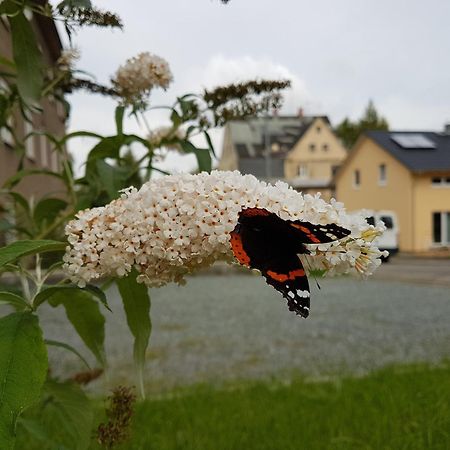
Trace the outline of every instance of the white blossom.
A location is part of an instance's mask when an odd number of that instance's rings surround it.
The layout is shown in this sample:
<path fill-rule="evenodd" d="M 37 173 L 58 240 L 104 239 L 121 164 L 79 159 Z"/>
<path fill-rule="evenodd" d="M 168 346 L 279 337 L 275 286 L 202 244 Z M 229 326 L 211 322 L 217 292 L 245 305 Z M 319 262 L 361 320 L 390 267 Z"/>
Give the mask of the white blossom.
<path fill-rule="evenodd" d="M 128 102 L 132 102 L 140 99 L 149 94 L 154 87 L 160 87 L 166 90 L 173 79 L 168 62 L 164 59 L 156 55 L 151 54 L 147 52 L 143 52 L 127 60 L 124 65 L 120 66 L 112 80 L 122 97 Z"/>
<path fill-rule="evenodd" d="M 181 152 L 182 148 L 178 141 L 186 139 L 186 131 L 182 128 L 173 128 L 173 126 L 161 126 L 151 131 L 148 136 L 147 139 L 152 146 L 156 149 L 163 147 L 168 150 L 173 150 Z"/>
<path fill-rule="evenodd" d="M 57 64 L 60 69 L 64 71 L 69 71 L 73 70 L 76 61 L 80 59 L 80 50 L 74 47 L 66 49 L 62 50 L 60 55 L 57 61 Z"/>
<path fill-rule="evenodd" d="M 64 258 L 66 271 L 74 282 L 82 286 L 91 280 L 106 276 L 125 276 L 134 266 L 139 273 L 138 281 L 150 286 L 160 286 L 172 281 L 182 283 L 185 275 L 201 267 L 207 267 L 219 260 L 235 262 L 230 243 L 230 233 L 236 226 L 239 212 L 246 207 L 262 207 L 286 220 L 300 220 L 320 224 L 334 223 L 350 230 L 351 234 L 343 239 L 326 244 L 308 245 L 312 255 L 300 257 L 307 261 L 305 268 L 325 269 L 328 274 L 355 272 L 368 276 L 380 263 L 380 258 L 383 254 L 373 243 L 375 237 L 383 233 L 383 226 L 370 226 L 363 216 L 347 214 L 342 203 L 332 200 L 329 204 L 318 195 L 303 195 L 282 182 L 271 185 L 258 180 L 253 175 L 241 175 L 238 171 L 230 172 L 214 171 L 210 173 L 172 175 L 153 180 L 143 185 L 139 191 L 132 187 L 123 191 L 120 198 L 103 207 L 81 211 L 66 227 L 69 245 Z"/>

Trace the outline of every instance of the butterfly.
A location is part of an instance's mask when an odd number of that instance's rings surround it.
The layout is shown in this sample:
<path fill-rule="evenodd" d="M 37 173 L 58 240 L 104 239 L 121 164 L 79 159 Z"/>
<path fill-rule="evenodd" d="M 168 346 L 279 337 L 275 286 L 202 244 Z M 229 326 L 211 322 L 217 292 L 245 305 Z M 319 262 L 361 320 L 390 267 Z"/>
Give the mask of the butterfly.
<path fill-rule="evenodd" d="M 349 235 L 350 231 L 335 224 L 317 225 L 308 222 L 284 220 L 263 208 L 244 208 L 239 214 L 238 223 L 230 235 L 230 243 L 235 257 L 242 265 L 259 270 L 265 278 L 267 283 L 280 292 L 287 301 L 288 309 L 305 318 L 308 317 L 310 308 L 310 292 L 308 279 L 298 254 L 311 254 L 305 244 L 313 244 L 326 243 L 343 238 Z"/>

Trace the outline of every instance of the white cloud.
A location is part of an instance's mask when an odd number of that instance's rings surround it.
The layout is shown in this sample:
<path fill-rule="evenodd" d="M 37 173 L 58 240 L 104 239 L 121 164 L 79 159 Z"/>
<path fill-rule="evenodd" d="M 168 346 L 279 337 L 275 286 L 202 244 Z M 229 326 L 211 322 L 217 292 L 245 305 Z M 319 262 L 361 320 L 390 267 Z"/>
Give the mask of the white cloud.
<path fill-rule="evenodd" d="M 184 88 L 188 90 L 203 88 L 209 89 L 221 85 L 254 79 L 287 79 L 291 81 L 291 88 L 285 91 L 285 99 L 283 112 L 288 113 L 295 114 L 301 106 L 306 110 L 316 106 L 306 87 L 305 82 L 287 67 L 268 58 L 257 59 L 249 56 L 245 56 L 234 58 L 221 55 L 216 55 L 211 58 L 204 67 L 196 67 L 187 71 L 185 79 L 181 81 Z"/>
<path fill-rule="evenodd" d="M 193 67 L 181 74 L 175 73 L 175 84 L 168 92 L 156 92 L 152 98 L 155 104 L 170 104 L 174 101 L 176 96 L 191 92 L 199 92 L 205 88 L 209 89 L 221 85 L 254 79 L 289 79 L 292 87 L 284 92 L 285 99 L 282 113 L 294 114 L 302 107 L 306 114 L 318 109 L 318 104 L 313 101 L 302 79 L 290 71 L 288 67 L 277 63 L 267 58 L 258 59 L 247 56 L 234 58 L 217 55 L 209 59 L 205 65 Z M 105 134 L 113 134 L 115 129 L 113 114 L 114 105 L 112 101 L 89 97 L 80 94 L 73 97 L 73 109 L 70 127 L 72 131 L 81 129 L 85 129 Z M 160 168 L 171 171 L 183 171 L 195 169 L 195 159 L 191 156 L 180 156 L 172 153 L 164 162 L 160 164 Z M 81 167 L 88 152 L 92 146 L 91 140 L 76 140 L 70 147 L 74 155 L 76 167 Z M 152 128 L 163 124 L 167 124 L 167 120 L 161 110 L 156 109 L 154 113 L 149 114 L 149 121 Z M 218 155 L 221 155 L 222 137 L 222 130 L 212 130 L 211 136 Z M 143 135 L 147 134 L 145 128 L 139 128 L 134 118 L 126 120 L 126 130 Z"/>

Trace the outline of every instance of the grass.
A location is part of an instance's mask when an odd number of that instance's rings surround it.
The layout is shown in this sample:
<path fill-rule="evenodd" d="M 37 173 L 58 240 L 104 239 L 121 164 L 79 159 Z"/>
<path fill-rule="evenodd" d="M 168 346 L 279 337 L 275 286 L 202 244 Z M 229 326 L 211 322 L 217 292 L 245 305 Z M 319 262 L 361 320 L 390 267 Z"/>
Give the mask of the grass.
<path fill-rule="evenodd" d="M 297 379 L 288 384 L 278 382 L 244 383 L 218 389 L 203 385 L 190 387 L 158 399 L 151 399 L 137 404 L 130 443 L 117 448 L 131 450 L 260 450 L 371 449 L 375 450 L 430 449 L 450 449 L 450 363 L 439 367 L 417 366 L 397 366 L 384 369 L 360 378 L 344 378 L 337 381 L 311 382 Z M 28 443 L 27 450 L 33 448 Z M 93 444 L 92 449 L 100 448 Z"/>

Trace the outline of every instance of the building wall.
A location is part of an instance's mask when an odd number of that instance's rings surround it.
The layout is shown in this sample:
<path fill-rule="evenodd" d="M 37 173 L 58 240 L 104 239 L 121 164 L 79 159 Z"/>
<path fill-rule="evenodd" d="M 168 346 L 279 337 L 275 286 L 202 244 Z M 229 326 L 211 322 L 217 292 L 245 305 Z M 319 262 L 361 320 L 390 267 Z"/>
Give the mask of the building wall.
<path fill-rule="evenodd" d="M 308 129 L 289 153 L 285 161 L 285 176 L 287 180 L 299 177 L 299 166 L 303 165 L 307 167 L 307 174 L 304 178 L 318 179 L 327 180 L 332 178 L 332 167 L 340 165 L 347 156 L 347 152 L 335 135 L 329 124 L 321 118 L 317 118 Z M 314 145 L 314 150 L 311 150 L 311 145 Z"/>
<path fill-rule="evenodd" d="M 367 137 L 362 137 L 353 150 L 348 160 L 339 172 L 336 178 L 336 198 L 344 203 L 348 211 L 352 211 L 362 209 L 391 210 L 397 213 L 399 224 L 399 249 L 405 251 L 415 251 L 413 229 L 414 225 L 413 206 L 415 202 L 413 195 L 413 177 L 408 170 L 388 153 Z M 387 181 L 385 185 L 379 185 L 379 164 L 386 164 Z M 354 170 L 360 170 L 360 188 L 354 186 Z"/>
<path fill-rule="evenodd" d="M 414 249 L 418 251 L 426 251 L 436 246 L 433 243 L 433 231 L 432 212 L 450 212 L 450 184 L 437 186 L 432 184 L 432 178 L 436 176 L 450 177 L 450 172 L 447 173 L 418 175 L 414 177 L 414 219 L 413 223 L 414 233 Z"/>
<path fill-rule="evenodd" d="M 13 115 L 12 124 L 19 139 L 23 139 L 25 135 L 31 131 L 45 131 L 59 137 L 64 136 L 66 115 L 62 105 L 54 99 L 45 98 L 39 103 L 43 113 L 31 115 L 32 123 L 25 123 L 18 111 Z M 33 136 L 26 140 L 26 156 L 23 167 L 30 169 L 42 168 L 57 171 L 61 168 L 61 155 L 54 151 L 48 139 L 43 136 Z M 17 191 L 29 197 L 39 198 L 46 194 L 54 193 L 60 195 L 63 187 L 60 181 L 55 178 L 42 175 L 35 175 L 24 178 L 17 187 Z M 14 148 L 14 142 L 7 132 L 3 131 L 0 141 L 0 184 L 16 173 L 19 162 L 19 149 Z M 12 60 L 11 39 L 7 22 L 0 19 L 0 54 Z M 37 35 L 45 64 L 54 64 L 54 59 L 47 47 L 46 42 L 37 24 L 33 22 L 33 26 Z"/>
<path fill-rule="evenodd" d="M 224 135 L 222 149 L 222 155 L 221 155 L 218 167 L 219 170 L 238 170 L 238 158 L 232 140 L 231 132 L 229 123 L 224 128 Z"/>

